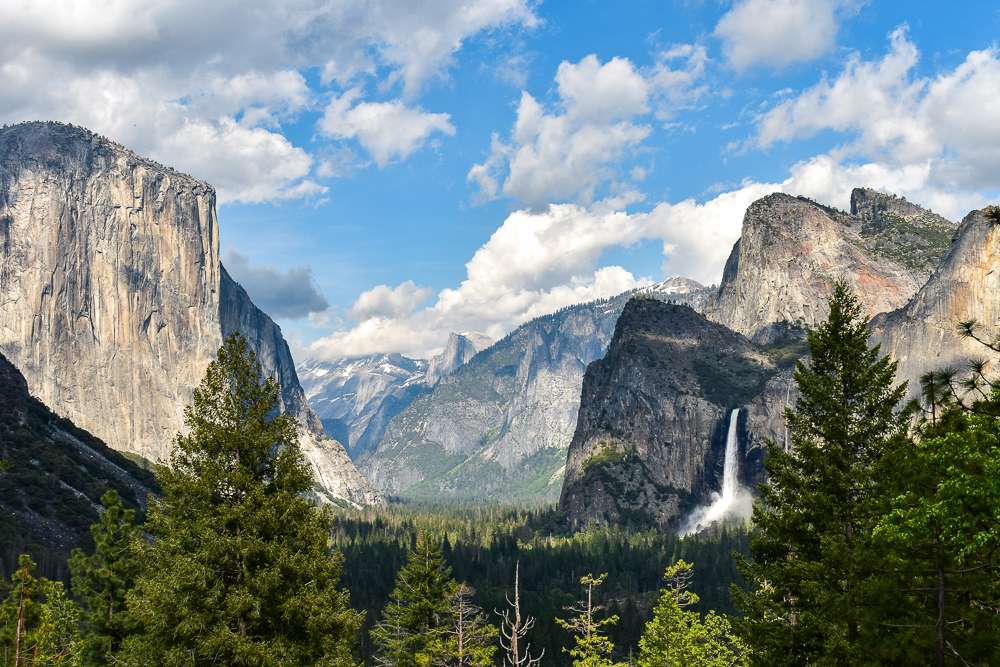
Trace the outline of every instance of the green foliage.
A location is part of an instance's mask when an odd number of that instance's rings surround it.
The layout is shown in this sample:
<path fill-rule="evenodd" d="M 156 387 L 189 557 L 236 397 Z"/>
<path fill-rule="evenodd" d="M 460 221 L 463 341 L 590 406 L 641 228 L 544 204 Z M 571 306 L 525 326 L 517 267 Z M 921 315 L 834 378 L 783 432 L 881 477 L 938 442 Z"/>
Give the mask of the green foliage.
<path fill-rule="evenodd" d="M 0 512 L 0 570 L 6 577 L 18 568 L 18 556 L 23 553 L 30 554 L 39 565 L 39 573 L 47 577 L 62 579 L 65 575 L 65 561 L 70 547 L 59 549 L 45 546 L 45 532 L 35 534 L 39 526 L 47 526 L 70 538 L 70 546 L 92 547 L 90 525 L 99 519 L 94 507 L 107 490 L 115 489 L 127 507 L 137 510 L 144 506 L 147 489 L 155 492 L 158 488 L 151 473 L 142 469 L 95 437 L 52 412 L 42 403 L 29 395 L 19 372 L 0 354 L 0 497 L 8 511 Z"/>
<path fill-rule="evenodd" d="M 367 658 L 374 652 L 367 631 L 390 599 L 395 574 L 405 563 L 418 534 L 427 533 L 442 545 L 442 552 L 455 578 L 475 588 L 473 602 L 487 611 L 504 610 L 515 584 L 518 561 L 522 610 L 538 620 L 529 637 L 533 656 L 545 651 L 544 663 L 553 667 L 569 666 L 573 659 L 561 649 L 574 645 L 570 636 L 554 622 L 564 606 L 576 600 L 580 575 L 587 572 L 609 572 L 605 584 L 608 612 L 622 619 L 607 632 L 611 641 L 623 651 L 614 659 L 621 660 L 637 645 L 657 599 L 665 567 L 681 559 L 700 563 L 692 582 L 702 596 L 698 609 L 735 614 L 729 591 L 733 582 L 743 582 L 731 555 L 733 550 L 749 554 L 749 533 L 745 527 L 727 525 L 712 533 L 680 538 L 676 533 L 653 530 L 639 531 L 622 526 L 593 526 L 571 535 L 564 517 L 551 508 L 487 507 L 440 505 L 390 505 L 386 507 L 341 511 L 334 540 L 345 557 L 343 580 L 352 593 L 352 603 L 370 618 L 361 637 L 362 656 Z"/>
<path fill-rule="evenodd" d="M 185 413 L 189 435 L 178 436 L 169 468 L 159 472 L 164 498 L 151 508 L 147 529 L 156 538 L 152 544 L 140 543 L 145 566 L 134 591 L 127 596 L 127 606 L 142 627 L 142 632 L 127 639 L 124 654 L 131 665 L 172 665 L 345 666 L 352 664 L 352 648 L 361 617 L 347 608 L 347 594 L 337 590 L 341 569 L 341 557 L 326 553 L 329 518 L 305 500 L 311 485 L 310 471 L 299 452 L 295 419 L 286 413 L 277 414 L 280 391 L 273 379 L 263 379 L 260 364 L 238 332 L 226 339 Z"/>
<path fill-rule="evenodd" d="M 611 657 L 615 647 L 602 631 L 602 627 L 615 625 L 620 620 L 616 614 L 599 620 L 595 615 L 605 607 L 598 604 L 594 598 L 594 589 L 602 584 L 607 576 L 606 572 L 595 579 L 590 573 L 580 578 L 580 584 L 586 587 L 587 595 L 585 599 L 578 600 L 576 605 L 564 606 L 564 610 L 576 612 L 577 616 L 573 617 L 568 621 L 556 618 L 556 622 L 574 635 L 575 646 L 562 649 L 574 658 L 573 667 L 614 667 Z"/>
<path fill-rule="evenodd" d="M 603 444 L 601 449 L 587 457 L 581 464 L 581 474 L 585 474 L 592 469 L 603 467 L 609 467 L 622 464 L 637 456 L 634 449 L 626 448 L 618 441 L 613 441 L 609 444 L 602 440 L 598 444 Z"/>
<path fill-rule="evenodd" d="M 69 665 L 73 663 L 78 630 L 79 609 L 74 602 L 66 597 L 62 583 L 33 577 L 31 572 L 35 565 L 27 555 L 21 555 L 19 562 L 20 569 L 11 576 L 11 587 L 6 597 L 0 604 L 0 664 L 4 667 L 19 667 L 30 665 Z"/>
<path fill-rule="evenodd" d="M 100 515 L 100 521 L 91 528 L 96 550 L 90 557 L 78 549 L 74 550 L 69 565 L 73 575 L 73 591 L 87 606 L 82 616 L 85 626 L 78 648 L 80 667 L 97 667 L 112 663 L 112 657 L 118 653 L 126 637 L 138 628 L 125 602 L 126 593 L 134 587 L 140 568 L 136 550 L 141 539 L 141 528 L 134 525 L 134 510 L 125 510 L 117 493 L 110 489 L 102 498 L 104 509 Z"/>
<path fill-rule="evenodd" d="M 867 546 L 879 514 L 879 480 L 890 442 L 899 435 L 905 423 L 894 411 L 904 396 L 905 386 L 893 386 L 896 364 L 879 357 L 879 347 L 868 349 L 868 333 L 860 304 L 841 281 L 830 298 L 830 318 L 807 336 L 813 360 L 808 367 L 800 361 L 794 375 L 802 394 L 794 410 L 786 411 L 786 420 L 792 434 L 793 451 L 787 452 L 770 442 L 766 466 L 770 482 L 761 486 L 761 503 L 754 508 L 753 521 L 758 531 L 751 544 L 753 562 L 739 556 L 738 565 L 753 589 L 748 593 L 734 591 L 737 604 L 747 615 L 739 629 L 750 650 L 751 665 L 855 664 L 867 645 L 859 633 L 871 627 L 861 623 L 865 605 L 866 583 L 874 566 Z"/>
<path fill-rule="evenodd" d="M 448 598 L 448 622 L 440 625 L 437 633 L 434 634 L 426 650 L 419 656 L 421 664 L 443 667 L 493 667 L 499 630 L 489 623 L 481 608 L 471 602 L 475 590 L 462 583 Z"/>
<path fill-rule="evenodd" d="M 396 667 L 417 667 L 435 662 L 444 647 L 442 642 L 435 640 L 448 625 L 448 617 L 451 610 L 449 598 L 457 592 L 458 586 L 451 577 L 451 568 L 446 565 L 440 546 L 426 534 L 421 534 L 405 565 L 397 574 L 395 587 L 383 613 L 383 620 L 370 632 L 378 650 L 377 660 L 381 664 Z"/>
<path fill-rule="evenodd" d="M 743 642 L 733 634 L 728 618 L 710 611 L 703 620 L 700 613 L 686 609 L 699 601 L 699 597 L 688 589 L 694 566 L 681 560 L 666 569 L 664 576 L 668 586 L 663 590 L 654 613 L 639 644 L 638 667 L 728 667 L 741 664 L 746 648 Z"/>
<path fill-rule="evenodd" d="M 885 552 L 884 574 L 877 580 L 879 599 L 893 599 L 893 603 L 875 608 L 873 623 L 879 631 L 877 647 L 880 659 L 901 664 L 926 664 L 926 656 L 933 655 L 938 666 L 954 658 L 972 664 L 995 664 L 1000 655 L 996 645 L 999 598 L 996 551 L 1000 548 L 1000 432 L 1000 391 L 994 389 L 986 399 L 967 406 L 955 400 L 947 370 L 925 374 L 921 381 L 926 416 L 913 441 L 906 441 L 893 458 L 889 502 L 875 532 L 877 543 Z"/>

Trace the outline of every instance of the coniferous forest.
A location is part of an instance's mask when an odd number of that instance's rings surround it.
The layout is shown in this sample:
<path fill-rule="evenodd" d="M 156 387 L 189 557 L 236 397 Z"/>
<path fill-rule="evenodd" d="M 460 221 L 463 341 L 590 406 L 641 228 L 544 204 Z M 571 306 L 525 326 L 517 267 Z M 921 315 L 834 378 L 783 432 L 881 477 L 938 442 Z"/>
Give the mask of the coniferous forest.
<path fill-rule="evenodd" d="M 558 512 L 548 507 L 449 507 L 391 504 L 386 508 L 334 509 L 311 502 L 311 473 L 298 450 L 296 423 L 279 409 L 279 391 L 239 333 L 227 339 L 185 414 L 190 433 L 178 437 L 169 465 L 156 472 L 162 496 L 153 499 L 143 524 L 112 490 L 103 497 L 104 510 L 92 530 L 93 546 L 69 559 L 69 583 L 35 576 L 32 558 L 23 555 L 5 585 L 0 604 L 0 658 L 4 665 L 380 665 L 406 667 L 437 665 L 568 665 L 592 667 L 618 665 L 1000 665 L 1000 579 L 996 568 L 1000 529 L 1000 389 L 985 376 L 985 360 L 966 370 L 930 370 L 921 380 L 921 398 L 905 406 L 893 363 L 871 348 L 861 308 L 845 283 L 838 283 L 829 303 L 830 319 L 808 334 L 810 357 L 794 373 L 802 396 L 786 416 L 794 443 L 788 451 L 772 444 L 751 525 L 721 525 L 688 539 L 642 526 L 591 526 L 572 535 Z M 974 321 L 958 326 L 992 355 L 1000 354 L 1000 341 Z"/>

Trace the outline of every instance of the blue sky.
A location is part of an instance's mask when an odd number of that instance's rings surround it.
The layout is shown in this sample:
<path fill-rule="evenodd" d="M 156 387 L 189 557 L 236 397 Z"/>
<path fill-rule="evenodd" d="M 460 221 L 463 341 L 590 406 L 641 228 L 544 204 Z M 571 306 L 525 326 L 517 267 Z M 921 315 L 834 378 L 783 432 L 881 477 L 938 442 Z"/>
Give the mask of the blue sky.
<path fill-rule="evenodd" d="M 84 126 L 218 187 L 223 262 L 292 340 L 296 355 L 332 358 L 386 352 L 428 357 L 444 344 L 449 331 L 480 330 L 497 337 L 534 316 L 677 274 L 716 283 L 749 201 L 779 189 L 846 209 L 851 188 L 863 185 L 897 193 L 952 218 L 995 201 L 1000 190 L 1000 50 L 1000 10 L 995 3 L 887 2 L 848 0 L 621 1 L 445 0 L 255 0 L 214 3 L 38 0 L 6 7 L 0 35 L 0 122 L 52 119 Z"/>

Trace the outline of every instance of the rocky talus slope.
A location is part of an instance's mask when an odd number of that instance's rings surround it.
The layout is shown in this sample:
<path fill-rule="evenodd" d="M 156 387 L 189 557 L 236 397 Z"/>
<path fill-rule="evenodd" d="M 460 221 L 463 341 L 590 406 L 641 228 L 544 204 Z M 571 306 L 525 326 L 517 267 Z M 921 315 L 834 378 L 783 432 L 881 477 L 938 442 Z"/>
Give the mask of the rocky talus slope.
<path fill-rule="evenodd" d="M 852 193 L 852 213 L 847 213 L 801 198 L 776 193 L 752 203 L 745 214 L 742 233 L 726 265 L 718 292 L 709 298 L 704 311 L 708 317 L 759 342 L 770 342 L 791 327 L 813 327 L 827 317 L 825 305 L 837 280 L 846 279 L 870 316 L 902 307 L 917 292 L 944 253 L 956 225 L 910 203 L 874 191 L 858 189 Z"/>
<path fill-rule="evenodd" d="M 54 551 L 64 559 L 72 548 L 92 544 L 90 525 L 97 522 L 101 496 L 109 489 L 116 489 L 125 507 L 144 512 L 149 494 L 160 491 L 152 474 L 69 421 L 56 415 L 29 393 L 26 379 L 6 358 L 0 355 L 0 536 L 0 568 L 14 565 L 19 553 L 30 552 L 37 558 L 47 550 Z"/>
<path fill-rule="evenodd" d="M 420 396 L 393 420 L 377 448 L 357 459 L 360 468 L 380 491 L 412 497 L 439 497 L 468 500 L 556 499 L 561 489 L 567 449 L 573 434 L 585 366 L 603 354 L 629 295 L 573 306 L 526 323 L 439 381 L 432 391 Z M 673 279 L 644 290 L 655 298 L 702 303 L 710 289 L 685 279 Z"/>
<path fill-rule="evenodd" d="M 924 372 L 949 367 L 962 368 L 970 359 L 989 358 L 997 356 L 976 342 L 956 335 L 958 322 L 975 319 L 983 326 L 982 335 L 988 339 L 1000 333 L 1000 229 L 986 221 L 982 211 L 973 211 L 964 218 L 947 253 L 935 272 L 913 299 L 902 308 L 876 316 L 871 322 L 872 342 L 881 344 L 883 353 L 888 353 L 899 362 L 897 379 L 909 381 L 911 393 L 919 390 L 919 378 Z M 993 376 L 1000 376 L 999 364 L 995 361 L 987 368 Z"/>
<path fill-rule="evenodd" d="M 687 306 L 666 304 L 652 299 L 633 299 L 626 305 L 618 321 L 608 354 L 587 366 L 577 424 L 570 448 L 560 505 L 575 530 L 592 520 L 602 523 L 653 523 L 663 528 L 676 527 L 678 521 L 719 486 L 731 409 L 748 404 L 779 371 L 772 360 L 743 336 L 705 318 Z M 741 459 L 746 460 L 745 416 L 742 412 Z M 752 479 L 760 470 L 744 469 L 741 477 Z"/>
<path fill-rule="evenodd" d="M 59 414 L 74 421 L 116 449 L 155 459 L 167 457 L 174 435 L 183 428 L 183 410 L 226 334 L 237 328 L 249 339 L 265 368 L 281 382 L 283 406 L 297 416 L 302 426 L 303 449 L 328 495 L 356 502 L 376 501 L 379 496 L 356 471 L 341 445 L 325 436 L 300 387 L 280 330 L 226 274 L 219 260 L 219 239 L 213 187 L 157 164 L 81 128 L 54 123 L 27 123 L 0 130 L 0 349 L 24 375 L 32 393 Z"/>

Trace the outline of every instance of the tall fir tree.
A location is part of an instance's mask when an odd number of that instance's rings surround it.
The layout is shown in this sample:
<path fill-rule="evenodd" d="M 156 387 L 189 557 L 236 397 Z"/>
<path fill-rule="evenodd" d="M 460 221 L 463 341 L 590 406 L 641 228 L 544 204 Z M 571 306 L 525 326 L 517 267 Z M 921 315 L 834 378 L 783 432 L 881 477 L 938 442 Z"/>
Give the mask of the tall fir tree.
<path fill-rule="evenodd" d="M 112 659 L 119 651 L 125 638 L 137 628 L 125 602 L 126 593 L 134 587 L 140 568 L 137 550 L 141 536 L 141 528 L 134 525 L 134 510 L 125 510 L 116 491 L 111 489 L 101 498 L 104 509 L 100 514 L 100 521 L 91 527 L 96 549 L 90 557 L 78 549 L 74 550 L 69 561 L 74 593 L 86 604 L 82 617 L 84 628 L 78 647 L 79 663 L 82 667 L 98 667 L 112 663 Z"/>
<path fill-rule="evenodd" d="M 184 415 L 190 433 L 178 436 L 169 467 L 159 471 L 164 500 L 151 506 L 147 528 L 156 540 L 142 547 L 145 566 L 134 591 L 127 596 L 128 608 L 141 625 L 141 633 L 128 639 L 123 654 L 128 665 L 213 665 L 275 667 L 315 665 L 349 667 L 361 618 L 348 607 L 348 593 L 338 590 L 342 558 L 326 551 L 331 517 L 306 499 L 312 483 L 310 470 L 299 451 L 296 420 L 286 412 L 279 413 L 280 389 L 273 379 L 265 378 L 255 355 L 241 335 L 235 333 L 225 340 Z"/>
<path fill-rule="evenodd" d="M 785 418 L 792 435 L 791 452 L 770 443 L 766 465 L 768 483 L 761 485 L 761 502 L 754 507 L 753 521 L 758 531 L 751 543 L 752 561 L 738 556 L 738 567 L 752 588 L 746 593 L 734 587 L 734 600 L 746 616 L 739 625 L 751 665 L 863 665 L 869 658 L 862 635 L 866 588 L 875 566 L 870 548 L 871 531 L 879 516 L 883 490 L 879 485 L 884 457 L 890 445 L 905 429 L 906 420 L 895 412 L 907 389 L 894 383 L 896 363 L 880 355 L 879 346 L 869 349 L 869 336 L 861 306 L 844 282 L 838 282 L 829 301 L 829 318 L 808 335 L 811 358 L 808 364 L 799 361 L 794 376 L 801 393 L 794 410 L 786 410 Z"/>
<path fill-rule="evenodd" d="M 568 621 L 557 618 L 556 622 L 563 628 L 574 634 L 575 646 L 565 650 L 574 658 L 573 667 L 614 667 L 612 660 L 614 645 L 607 637 L 603 628 L 616 624 L 620 618 L 615 615 L 598 620 L 597 614 L 604 609 L 603 605 L 599 605 L 595 599 L 595 589 L 601 585 L 607 576 L 606 573 L 596 578 L 589 574 L 581 578 L 580 583 L 586 587 L 587 594 L 586 598 L 578 601 L 576 605 L 564 607 L 565 610 L 576 612 L 577 616 L 573 617 Z"/>
<path fill-rule="evenodd" d="M 417 667 L 440 660 L 441 634 L 449 626 L 452 610 L 449 598 L 457 592 L 458 586 L 451 576 L 451 568 L 446 565 L 440 545 L 427 533 L 421 533 L 414 548 L 408 555 L 407 563 L 399 570 L 390 601 L 383 611 L 383 620 L 371 630 L 372 639 L 378 648 L 376 656 L 379 663 L 391 667 Z"/>
<path fill-rule="evenodd" d="M 694 566 L 681 560 L 666 569 L 664 577 L 668 585 L 662 591 L 652 619 L 648 623 L 639 645 L 638 667 L 734 667 L 741 664 L 746 650 L 742 642 L 733 632 L 727 617 L 718 615 L 712 610 L 702 619 L 701 614 L 687 608 L 698 603 L 700 598 L 688 589 Z"/>

